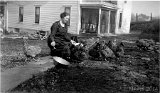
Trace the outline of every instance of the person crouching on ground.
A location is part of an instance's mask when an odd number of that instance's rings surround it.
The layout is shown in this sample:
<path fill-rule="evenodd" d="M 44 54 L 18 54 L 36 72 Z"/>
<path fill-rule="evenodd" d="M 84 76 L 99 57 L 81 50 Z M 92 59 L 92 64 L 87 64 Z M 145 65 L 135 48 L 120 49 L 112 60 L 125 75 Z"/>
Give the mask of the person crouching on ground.
<path fill-rule="evenodd" d="M 56 56 L 61 57 L 66 60 L 69 61 L 69 60 L 71 53 L 71 47 L 74 46 L 76 45 L 74 44 L 78 44 L 73 40 L 71 40 L 71 36 L 73 35 L 70 34 L 66 32 L 68 32 L 67 23 L 68 22 L 70 17 L 68 13 L 64 12 L 60 14 L 60 19 L 61 17 L 60 21 L 56 21 L 51 27 L 51 32 L 48 38 L 48 41 L 47 42 L 49 47 L 51 51 L 51 56 Z"/>

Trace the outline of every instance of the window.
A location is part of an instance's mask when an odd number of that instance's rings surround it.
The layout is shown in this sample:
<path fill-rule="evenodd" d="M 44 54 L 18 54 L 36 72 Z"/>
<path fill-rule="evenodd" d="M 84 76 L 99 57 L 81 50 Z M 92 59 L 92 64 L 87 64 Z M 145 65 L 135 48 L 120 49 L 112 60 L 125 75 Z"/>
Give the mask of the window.
<path fill-rule="evenodd" d="M 71 11 L 71 7 L 65 7 L 65 11 L 64 12 L 68 13 L 70 16 Z M 70 25 L 70 18 L 67 24 L 69 27 Z"/>
<path fill-rule="evenodd" d="M 40 7 L 35 7 L 35 23 L 39 23 L 40 19 Z"/>
<path fill-rule="evenodd" d="M 122 22 L 122 13 L 120 13 L 119 25 L 119 28 L 121 28 Z"/>
<path fill-rule="evenodd" d="M 83 8 L 82 7 L 81 20 L 81 27 L 82 33 L 96 33 L 98 29 L 99 14 L 99 10 L 97 9 Z"/>
<path fill-rule="evenodd" d="M 4 16 L 4 6 L 0 6 L 0 14 L 3 14 Z"/>
<path fill-rule="evenodd" d="M 19 22 L 23 22 L 23 7 L 19 7 Z"/>

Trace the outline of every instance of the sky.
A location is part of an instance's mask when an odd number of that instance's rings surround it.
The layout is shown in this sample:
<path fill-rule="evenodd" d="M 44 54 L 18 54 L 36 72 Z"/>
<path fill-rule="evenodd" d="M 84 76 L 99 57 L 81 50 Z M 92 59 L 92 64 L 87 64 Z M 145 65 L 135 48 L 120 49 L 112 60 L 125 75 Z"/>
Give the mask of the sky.
<path fill-rule="evenodd" d="M 158 16 L 160 16 L 160 1 L 132 1 L 132 13 L 136 14 L 137 12 L 138 14 L 142 13 L 147 15 L 150 16 L 152 12 L 152 15 L 153 17 Z"/>

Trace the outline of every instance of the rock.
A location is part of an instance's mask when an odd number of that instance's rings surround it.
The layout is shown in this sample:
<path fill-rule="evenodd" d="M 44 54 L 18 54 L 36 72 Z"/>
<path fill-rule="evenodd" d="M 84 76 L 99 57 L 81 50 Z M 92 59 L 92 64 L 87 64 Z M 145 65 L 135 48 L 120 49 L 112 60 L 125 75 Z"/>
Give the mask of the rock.
<path fill-rule="evenodd" d="M 127 66 L 120 66 L 118 67 L 122 72 L 126 72 L 125 73 L 131 69 Z"/>
<path fill-rule="evenodd" d="M 103 66 L 108 69 L 111 69 L 116 70 L 117 69 L 117 65 L 110 63 L 109 62 L 109 61 L 104 62 L 106 63 L 102 63 L 102 67 Z"/>
<path fill-rule="evenodd" d="M 150 58 L 142 57 L 141 59 L 149 61 L 152 60 Z"/>
<path fill-rule="evenodd" d="M 153 51 L 154 50 L 155 42 L 153 40 L 145 39 L 139 39 L 141 40 L 137 40 L 136 43 L 137 47 L 143 50 L 148 50 Z"/>
<path fill-rule="evenodd" d="M 147 50 L 153 51 L 154 49 L 154 47 L 152 46 L 147 48 L 149 49 Z"/>
<path fill-rule="evenodd" d="M 136 43 L 134 41 L 126 40 L 122 40 L 122 42 L 129 43 Z"/>
<path fill-rule="evenodd" d="M 116 71 L 118 72 L 115 72 L 111 75 L 114 76 L 115 79 L 120 80 L 125 80 L 126 79 L 125 75 L 126 74 L 120 71 Z"/>
<path fill-rule="evenodd" d="M 160 42 L 156 42 L 156 45 L 160 45 Z"/>
<path fill-rule="evenodd" d="M 131 71 L 127 74 L 129 75 L 133 78 L 138 78 L 136 79 L 141 78 L 146 78 L 147 76 L 133 71 Z"/>
<path fill-rule="evenodd" d="M 160 54 L 160 50 L 156 50 L 156 52 Z"/>
<path fill-rule="evenodd" d="M 42 57 L 37 60 L 38 61 L 33 63 L 33 64 L 37 64 L 41 65 L 47 63 L 54 63 L 54 61 L 52 57 L 50 56 L 45 56 L 47 57 Z"/>

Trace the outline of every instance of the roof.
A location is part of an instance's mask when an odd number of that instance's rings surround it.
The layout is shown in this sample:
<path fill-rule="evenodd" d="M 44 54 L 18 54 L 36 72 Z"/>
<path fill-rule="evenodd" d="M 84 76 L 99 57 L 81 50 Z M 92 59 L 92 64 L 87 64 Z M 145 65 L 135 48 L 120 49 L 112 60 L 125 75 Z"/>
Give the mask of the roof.
<path fill-rule="evenodd" d="M 101 8 L 99 7 L 105 8 L 114 9 L 118 9 L 118 6 L 114 4 L 107 2 L 81 2 L 80 6 L 81 5 L 83 7 L 90 7 Z"/>

